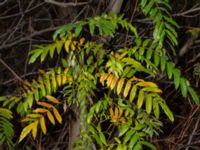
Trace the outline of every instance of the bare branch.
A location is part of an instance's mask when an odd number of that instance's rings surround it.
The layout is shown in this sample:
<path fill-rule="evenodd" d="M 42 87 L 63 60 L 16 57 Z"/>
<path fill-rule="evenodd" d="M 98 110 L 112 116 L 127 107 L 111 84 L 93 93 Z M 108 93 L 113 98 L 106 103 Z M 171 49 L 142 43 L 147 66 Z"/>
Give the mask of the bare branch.
<path fill-rule="evenodd" d="M 75 3 L 71 2 L 67 3 L 62 2 L 58 2 L 54 0 L 45 0 L 46 3 L 48 3 L 56 5 L 62 7 L 71 7 L 69 6 L 73 7 L 77 6 L 86 5 L 89 3 L 87 2 L 83 2 Z"/>
<path fill-rule="evenodd" d="M 26 36 L 22 38 L 11 43 L 5 44 L 0 46 L 0 51 L 2 49 L 9 48 L 18 44 L 25 41 L 29 40 L 33 37 L 40 35 L 47 32 L 53 31 L 59 28 L 57 27 L 51 27 L 53 28 L 49 28 L 42 30 L 38 31 L 32 34 Z"/>
<path fill-rule="evenodd" d="M 21 82 L 23 82 L 23 80 L 16 74 L 14 70 L 9 67 L 3 60 L 3 59 L 0 58 L 0 63 L 8 69 L 13 75 L 13 76 Z"/>

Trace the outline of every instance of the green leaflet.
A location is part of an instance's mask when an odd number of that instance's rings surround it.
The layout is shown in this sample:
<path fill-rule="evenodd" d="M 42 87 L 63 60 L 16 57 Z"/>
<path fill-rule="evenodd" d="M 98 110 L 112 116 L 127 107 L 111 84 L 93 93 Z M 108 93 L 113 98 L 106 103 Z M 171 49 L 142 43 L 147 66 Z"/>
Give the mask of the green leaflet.
<path fill-rule="evenodd" d="M 146 97 L 146 111 L 149 115 L 151 113 L 152 107 L 152 98 L 151 94 L 148 94 Z"/>
<path fill-rule="evenodd" d="M 144 141 L 140 141 L 139 143 L 148 147 L 152 150 L 156 150 L 156 147 L 152 144 L 150 142 Z"/>
<path fill-rule="evenodd" d="M 162 102 L 159 103 L 161 107 L 164 111 L 165 113 L 172 122 L 174 121 L 174 117 L 172 112 L 171 111 L 168 107 L 166 103 Z"/>
<path fill-rule="evenodd" d="M 125 135 L 124 139 L 123 140 L 123 144 L 126 145 L 127 145 L 127 143 L 131 138 L 134 134 L 136 132 L 135 129 L 132 129 L 128 131 Z"/>
<path fill-rule="evenodd" d="M 187 82 L 185 78 L 181 78 L 180 80 L 181 92 L 184 97 L 188 96 L 187 95 Z"/>
<path fill-rule="evenodd" d="M 144 98 L 144 92 L 145 91 L 141 90 L 139 92 L 137 104 L 138 108 L 141 108 L 143 104 Z"/>
<path fill-rule="evenodd" d="M 199 97 L 196 93 L 192 87 L 188 87 L 188 89 L 187 87 L 188 91 L 190 94 L 194 102 L 198 105 L 199 105 L 200 101 L 199 103 Z"/>
<path fill-rule="evenodd" d="M 156 118 L 159 119 L 160 113 L 159 105 L 156 99 L 153 99 L 153 111 Z"/>
<path fill-rule="evenodd" d="M 137 91 L 137 85 L 134 85 L 131 90 L 129 100 L 131 103 L 134 99 Z"/>
<path fill-rule="evenodd" d="M 171 63 L 167 63 L 167 74 L 169 78 L 170 79 L 171 79 L 173 74 L 174 64 L 170 62 Z"/>
<path fill-rule="evenodd" d="M 180 84 L 181 73 L 180 70 L 176 69 L 173 70 L 174 77 L 174 81 L 175 89 L 177 90 Z"/>
<path fill-rule="evenodd" d="M 138 135 L 136 134 L 134 134 L 131 138 L 131 139 L 128 146 L 129 146 L 130 149 L 133 149 L 134 146 L 135 144 L 138 145 L 136 144 L 139 139 Z"/>

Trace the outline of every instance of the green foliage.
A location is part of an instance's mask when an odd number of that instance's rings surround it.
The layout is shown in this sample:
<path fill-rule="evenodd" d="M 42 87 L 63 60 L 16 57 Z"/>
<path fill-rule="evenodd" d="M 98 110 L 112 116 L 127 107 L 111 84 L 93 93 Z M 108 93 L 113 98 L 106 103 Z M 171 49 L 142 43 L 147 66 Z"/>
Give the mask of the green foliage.
<path fill-rule="evenodd" d="M 170 5 L 168 0 L 146 0 L 141 0 L 140 4 L 143 12 L 144 14 L 154 21 L 155 25 L 154 32 L 153 34 L 155 42 L 158 42 L 159 45 L 162 46 L 164 42 L 166 36 L 168 40 L 169 40 L 171 48 L 172 48 L 177 45 L 178 45 L 177 36 L 178 36 L 176 31 L 175 28 L 175 27 L 179 27 L 177 23 L 172 19 L 171 13 L 170 13 L 172 9 Z M 175 50 L 174 53 L 175 55 Z"/>
<path fill-rule="evenodd" d="M 12 140 L 14 135 L 13 123 L 12 125 L 11 120 L 12 118 L 13 120 L 13 116 L 12 113 L 9 109 L 5 108 L 0 108 L 0 145 L 6 144 L 6 146 L 10 149 L 12 148 L 14 144 Z M 7 98 L 4 97 L 0 97 L 0 101 Z"/>
<path fill-rule="evenodd" d="M 56 53 L 61 56 L 61 51 L 65 55 L 61 59 L 64 68 L 60 67 L 47 71 L 41 70 L 36 80 L 28 81 L 24 81 L 21 97 L 13 97 L 1 100 L 3 106 L 8 108 L 8 110 L 16 108 L 17 112 L 23 116 L 26 115 L 22 121 L 27 125 L 23 129 L 19 138 L 20 143 L 30 132 L 35 140 L 39 127 L 45 135 L 47 131 L 46 121 L 48 120 L 51 124 L 62 123 L 62 116 L 59 112 L 59 105 L 63 104 L 70 108 L 77 107 L 79 110 L 81 131 L 80 139 L 75 142 L 74 149 L 91 149 L 92 145 L 102 149 L 141 149 L 145 147 L 152 149 L 156 149 L 154 145 L 149 142 L 153 135 L 158 135 L 163 124 L 159 121 L 159 116 L 163 113 L 173 122 L 175 117 L 162 96 L 162 91 L 159 87 L 159 83 L 152 82 L 152 79 L 161 73 L 166 74 L 169 79 L 173 81 L 176 90 L 180 89 L 181 93 L 185 97 L 189 94 L 195 103 L 199 105 L 199 97 L 190 85 L 188 81 L 181 75 L 181 71 L 175 67 L 174 63 L 165 55 L 166 51 L 163 46 L 164 35 L 166 35 L 171 41 L 172 46 L 177 45 L 177 36 L 174 28 L 176 24 L 172 19 L 169 11 L 170 7 L 166 1 L 162 2 L 153 0 L 149 1 L 143 0 L 141 4 L 144 13 L 154 19 L 156 24 L 154 35 L 155 40 L 148 39 L 141 39 L 138 34 L 136 29 L 121 16 L 113 14 L 99 16 L 72 24 L 65 25 L 56 31 L 53 37 L 54 42 L 50 44 L 40 45 L 35 46 L 31 52 L 29 62 L 32 63 L 39 59 L 42 63 L 49 56 L 53 59 Z M 96 35 L 114 37 L 116 32 L 119 27 L 130 31 L 135 37 L 133 44 L 129 47 L 125 47 L 118 50 L 111 50 L 101 42 L 90 41 L 81 36 L 85 28 L 89 29 L 90 35 Z M 57 94 L 60 89 L 64 98 L 61 102 L 53 95 Z M 12 117 L 2 116 L 8 120 Z M 8 136 L 10 140 L 12 136 Z"/>

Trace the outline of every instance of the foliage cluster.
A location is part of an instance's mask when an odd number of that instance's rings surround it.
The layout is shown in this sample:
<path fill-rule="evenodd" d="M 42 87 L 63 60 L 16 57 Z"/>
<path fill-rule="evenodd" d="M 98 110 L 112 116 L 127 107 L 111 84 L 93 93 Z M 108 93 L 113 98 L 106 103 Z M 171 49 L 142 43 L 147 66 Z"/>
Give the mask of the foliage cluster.
<path fill-rule="evenodd" d="M 47 125 L 54 125 L 63 122 L 61 106 L 66 105 L 69 109 L 75 106 L 79 109 L 80 127 L 81 125 L 80 139 L 75 142 L 74 149 L 92 149 L 93 146 L 103 149 L 112 149 L 125 150 L 133 149 L 138 150 L 148 146 L 151 149 L 157 149 L 150 140 L 154 135 L 158 135 L 161 130 L 162 124 L 159 116 L 164 114 L 173 122 L 174 116 L 162 94 L 162 90 L 154 79 L 160 74 L 166 74 L 173 83 L 176 90 L 180 90 L 183 97 L 191 96 L 194 102 L 199 105 L 199 97 L 186 79 L 181 75 L 181 71 L 175 66 L 168 56 L 168 51 L 163 47 L 166 36 L 173 50 L 177 43 L 177 35 L 175 27 L 179 27 L 173 19 L 169 11 L 171 8 L 167 0 L 163 1 L 155 0 L 141 0 L 141 7 L 144 14 L 155 20 L 155 24 L 154 39 L 140 37 L 135 27 L 120 15 L 112 14 L 105 14 L 71 24 L 64 25 L 55 32 L 53 36 L 53 42 L 50 44 L 36 45 L 30 53 L 29 63 L 34 63 L 39 59 L 42 63 L 49 57 L 53 59 L 55 55 L 62 56 L 62 61 L 60 66 L 56 68 L 47 70 L 39 70 L 40 74 L 37 79 L 30 81 L 25 81 L 20 96 L 4 97 L 0 97 L 1 108 L 0 109 L 0 143 L 3 143 L 12 148 L 14 145 L 13 139 L 14 133 L 12 121 L 14 111 L 24 119 L 21 120 L 24 126 L 17 142 L 22 142 L 30 133 L 35 140 L 40 129 L 44 135 L 47 133 Z M 92 36 L 100 35 L 101 39 L 108 37 L 114 38 L 117 30 L 126 31 L 130 31 L 132 36 L 134 36 L 134 40 L 131 46 L 113 50 L 108 47 L 101 41 L 94 41 L 90 40 Z M 82 36 L 89 32 L 89 37 Z"/>

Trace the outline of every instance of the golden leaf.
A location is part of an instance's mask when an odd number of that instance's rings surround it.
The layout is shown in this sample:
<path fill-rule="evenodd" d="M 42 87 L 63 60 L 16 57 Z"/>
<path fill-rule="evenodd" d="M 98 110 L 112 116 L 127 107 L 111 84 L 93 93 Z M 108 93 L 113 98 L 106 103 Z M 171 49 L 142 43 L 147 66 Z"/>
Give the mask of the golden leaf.
<path fill-rule="evenodd" d="M 128 97 L 127 96 L 131 87 L 132 81 L 129 80 L 126 85 L 125 88 L 124 93 L 124 97 Z"/>
<path fill-rule="evenodd" d="M 118 77 L 114 76 L 110 86 L 111 90 L 113 90 L 118 80 Z"/>
<path fill-rule="evenodd" d="M 34 124 L 32 123 L 28 125 L 24 128 L 23 129 L 20 135 L 19 139 L 19 143 L 30 133 L 32 129 Z"/>
<path fill-rule="evenodd" d="M 46 95 L 46 98 L 50 101 L 56 104 L 59 104 L 60 103 L 59 100 L 52 96 L 48 95 Z"/>
<path fill-rule="evenodd" d="M 66 40 L 65 43 L 65 50 L 68 54 L 69 50 L 69 47 L 72 41 L 70 40 Z"/>
<path fill-rule="evenodd" d="M 51 112 L 49 110 L 47 113 L 47 116 L 50 121 L 53 125 L 55 125 L 55 121 L 53 116 Z"/>
<path fill-rule="evenodd" d="M 112 81 L 114 76 L 113 76 L 111 73 L 107 79 L 107 86 L 109 87 Z"/>
<path fill-rule="evenodd" d="M 45 102 L 37 102 L 38 105 L 49 108 L 53 107 L 54 106 L 50 104 Z"/>
<path fill-rule="evenodd" d="M 32 118 L 37 118 L 41 117 L 41 114 L 32 113 L 30 114 L 29 114 L 25 117 Z"/>
<path fill-rule="evenodd" d="M 32 131 L 32 135 L 35 140 L 37 133 L 38 120 L 36 120 L 33 122 Z"/>
<path fill-rule="evenodd" d="M 60 114 L 56 108 L 54 106 L 53 108 L 53 112 L 55 116 L 55 117 L 60 124 L 62 124 L 62 118 Z"/>
<path fill-rule="evenodd" d="M 127 117 L 129 115 L 129 111 L 127 110 L 125 110 L 124 116 Z"/>
<path fill-rule="evenodd" d="M 67 82 L 67 78 L 65 74 L 62 74 L 62 85 L 66 84 Z"/>
<path fill-rule="evenodd" d="M 74 42 L 71 42 L 70 46 L 72 51 L 73 51 L 77 48 L 75 47 L 76 45 L 76 41 L 72 41 Z"/>
<path fill-rule="evenodd" d="M 104 75 L 103 73 L 100 78 L 100 82 L 103 86 L 104 84 L 105 79 L 106 80 L 109 75 L 109 74 L 104 73 Z"/>
<path fill-rule="evenodd" d="M 21 122 L 27 122 L 34 121 L 36 119 L 25 117 L 27 118 L 22 119 Z"/>
<path fill-rule="evenodd" d="M 116 119 L 118 119 L 120 117 L 119 114 L 119 109 L 116 107 L 115 106 L 114 117 Z"/>
<path fill-rule="evenodd" d="M 42 116 L 40 119 L 40 125 L 43 133 L 46 134 L 46 126 L 44 117 Z"/>
<path fill-rule="evenodd" d="M 57 89 L 57 83 L 55 75 L 55 71 L 53 70 L 51 70 L 52 77 L 51 75 L 51 77 L 53 90 L 55 92 Z"/>
<path fill-rule="evenodd" d="M 62 83 L 62 81 L 61 68 L 59 67 L 57 71 L 57 82 L 60 87 Z"/>
<path fill-rule="evenodd" d="M 85 42 L 85 38 L 82 37 L 80 40 L 80 45 L 81 45 Z"/>
<path fill-rule="evenodd" d="M 118 56 L 118 60 L 120 60 L 125 57 L 128 53 L 128 51 L 125 51 L 125 52 Z"/>
<path fill-rule="evenodd" d="M 45 113 L 49 110 L 42 108 L 36 108 L 34 111 L 34 112 L 39 113 Z"/>
<path fill-rule="evenodd" d="M 118 96 L 121 92 L 124 82 L 125 78 L 121 78 L 119 81 L 117 88 L 117 94 Z"/>
<path fill-rule="evenodd" d="M 143 81 L 136 84 L 139 86 L 144 87 L 158 87 L 155 83 L 151 82 L 147 82 Z"/>
<path fill-rule="evenodd" d="M 112 107 L 111 108 L 110 106 L 109 111 L 111 118 L 115 115 L 114 114 Z"/>
<path fill-rule="evenodd" d="M 39 76 L 38 80 L 40 84 L 39 85 L 40 90 L 41 88 L 41 92 L 42 96 L 45 96 L 46 95 L 46 91 L 44 83 L 43 78 Z"/>

